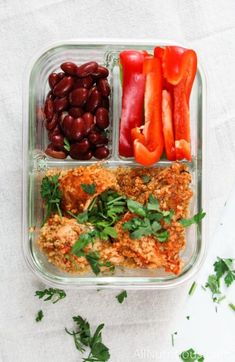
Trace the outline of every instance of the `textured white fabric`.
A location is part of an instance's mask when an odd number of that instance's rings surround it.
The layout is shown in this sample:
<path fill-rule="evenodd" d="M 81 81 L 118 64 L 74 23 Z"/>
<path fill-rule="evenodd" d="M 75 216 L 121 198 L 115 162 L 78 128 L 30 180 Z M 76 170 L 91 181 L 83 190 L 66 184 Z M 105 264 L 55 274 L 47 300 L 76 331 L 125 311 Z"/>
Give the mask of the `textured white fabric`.
<path fill-rule="evenodd" d="M 21 129 L 24 124 L 22 117 L 22 83 L 25 65 L 31 56 L 48 42 L 72 38 L 98 37 L 143 38 L 162 38 L 187 43 L 197 51 L 206 71 L 208 86 L 207 134 L 208 164 L 207 181 L 209 186 L 208 190 L 207 221 L 209 225 L 208 241 L 210 246 L 206 262 L 197 279 L 200 284 L 205 282 L 216 255 L 235 256 L 233 225 L 226 226 L 226 231 L 215 232 L 219 226 L 225 203 L 235 182 L 235 73 L 234 69 L 235 49 L 235 4 L 234 0 L 103 0 L 60 0 L 0 0 L 0 130 L 1 134 L 0 151 L 0 298 L 0 362 L 73 362 L 82 360 L 69 336 L 65 335 L 64 326 L 72 327 L 71 317 L 79 313 L 90 321 L 93 326 L 105 322 L 104 341 L 111 349 L 111 362 L 177 362 L 179 352 L 192 347 L 204 355 L 207 362 L 235 362 L 234 327 L 235 314 L 227 307 L 228 301 L 235 303 L 235 287 L 231 288 L 228 300 L 224 301 L 217 314 L 208 294 L 199 287 L 193 297 L 186 296 L 191 283 L 174 290 L 166 291 L 130 291 L 124 305 L 119 305 L 114 297 L 118 291 L 70 291 L 66 299 L 55 305 L 42 303 L 34 298 L 34 291 L 42 286 L 28 270 L 23 259 L 21 249 L 21 152 L 22 148 Z M 35 324 L 35 314 L 41 307 L 44 311 L 45 317 L 41 323 Z M 176 331 L 175 347 L 171 347 L 171 333 Z M 229 213 L 234 215 L 235 205 L 235 200 Z M 190 314 L 190 320 L 185 319 Z"/>

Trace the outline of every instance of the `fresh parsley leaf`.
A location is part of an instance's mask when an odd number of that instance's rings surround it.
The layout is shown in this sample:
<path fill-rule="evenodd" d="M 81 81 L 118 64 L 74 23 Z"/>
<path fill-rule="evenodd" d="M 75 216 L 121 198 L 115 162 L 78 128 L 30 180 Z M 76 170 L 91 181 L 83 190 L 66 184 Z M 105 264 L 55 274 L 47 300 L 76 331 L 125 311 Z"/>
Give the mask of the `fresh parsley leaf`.
<path fill-rule="evenodd" d="M 217 278 L 215 274 L 211 274 L 213 275 L 209 275 L 207 282 L 205 286 L 207 288 L 211 290 L 213 302 L 219 303 L 221 301 L 220 296 L 221 296 L 220 285 L 220 279 Z"/>
<path fill-rule="evenodd" d="M 37 323 L 38 322 L 41 321 L 43 319 L 44 315 L 42 310 L 39 310 L 35 319 Z"/>
<path fill-rule="evenodd" d="M 151 194 L 149 197 L 149 199 L 147 205 L 147 210 L 152 211 L 156 211 L 160 212 L 159 205 L 159 203 L 157 199 Z"/>
<path fill-rule="evenodd" d="M 81 256 L 80 251 L 81 251 L 91 242 L 94 235 L 93 235 L 92 231 L 90 232 L 84 233 L 80 235 L 78 240 L 76 241 L 71 250 L 71 253 L 77 256 Z"/>
<path fill-rule="evenodd" d="M 68 138 L 64 138 L 64 149 L 68 151 L 69 153 L 71 146 L 68 140 L 66 139 Z"/>
<path fill-rule="evenodd" d="M 188 293 L 191 297 L 194 293 L 196 289 L 197 285 L 198 284 L 194 281 L 190 288 L 189 292 Z"/>
<path fill-rule="evenodd" d="M 159 242 L 161 243 L 166 242 L 169 236 L 169 232 L 166 230 L 163 231 L 158 233 L 156 233 L 154 234 Z"/>
<path fill-rule="evenodd" d="M 94 184 L 81 184 L 81 188 L 82 188 L 84 192 L 89 194 L 92 195 L 96 193 L 96 184 L 92 183 Z"/>
<path fill-rule="evenodd" d="M 172 210 L 168 211 L 164 211 L 162 212 L 163 216 L 163 219 L 165 223 L 170 224 L 170 222 L 171 222 L 175 212 L 173 211 L 175 210 Z"/>
<path fill-rule="evenodd" d="M 121 305 L 126 297 L 127 299 L 127 293 L 125 290 L 123 291 L 119 294 L 116 296 L 116 298 Z"/>
<path fill-rule="evenodd" d="M 79 328 L 78 331 L 80 336 L 80 340 L 83 345 L 88 346 L 89 346 L 90 342 L 91 336 L 90 326 L 86 319 L 83 319 L 82 317 L 78 315 L 73 317 L 74 322 L 76 323 Z"/>
<path fill-rule="evenodd" d="M 40 299 L 45 298 L 42 300 L 47 301 L 51 300 L 53 304 L 57 303 L 60 300 L 66 297 L 66 294 L 64 290 L 58 289 L 50 288 L 45 290 L 37 291 L 35 292 L 35 296 L 36 296 Z"/>
<path fill-rule="evenodd" d="M 233 260 L 231 259 L 224 259 L 217 257 L 217 261 L 214 264 L 214 270 L 218 279 L 222 277 L 225 273 L 225 272 L 230 270 L 232 266 L 233 262 Z"/>
<path fill-rule="evenodd" d="M 148 184 L 150 182 L 151 178 L 151 177 L 145 174 L 141 176 L 142 180 L 144 184 Z"/>
<path fill-rule="evenodd" d="M 89 359 L 84 359 L 84 362 L 87 361 L 87 362 L 94 361 L 99 361 L 104 362 L 102 361 L 107 361 L 110 359 L 110 355 L 109 350 L 102 342 L 97 342 L 92 345 L 91 352 L 91 356 L 87 358 Z M 93 359 L 90 358 L 92 357 Z"/>
<path fill-rule="evenodd" d="M 190 320 L 190 316 L 186 316 L 186 319 L 189 320 Z"/>
<path fill-rule="evenodd" d="M 100 239 L 105 240 L 106 240 L 110 237 L 116 239 L 117 237 L 117 232 L 114 227 L 108 226 L 104 228 L 100 233 Z"/>
<path fill-rule="evenodd" d="M 55 213 L 58 212 L 58 213 L 62 218 L 62 213 L 60 208 L 60 204 L 62 197 L 62 193 L 59 187 L 59 175 L 54 175 L 50 177 L 46 176 L 42 179 L 41 188 L 41 196 L 44 201 L 45 205 L 45 215 L 43 223 L 44 224 L 51 214 L 51 213 Z"/>
<path fill-rule="evenodd" d="M 192 218 L 186 219 L 181 219 L 180 222 L 183 227 L 188 227 L 192 225 L 193 224 L 199 224 L 204 217 L 205 217 L 206 213 L 202 210 L 200 210 L 199 213 L 195 214 Z"/>
<path fill-rule="evenodd" d="M 127 202 L 127 206 L 130 212 L 131 212 L 137 215 L 142 216 L 146 216 L 146 211 L 143 205 L 138 202 L 131 199 L 128 199 Z"/>
<path fill-rule="evenodd" d="M 95 252 L 90 252 L 87 256 L 86 254 L 86 258 L 90 265 L 94 273 L 97 275 L 100 273 L 99 256 L 99 253 L 94 251 Z"/>
<path fill-rule="evenodd" d="M 228 287 L 234 282 L 235 278 L 235 271 L 228 271 L 224 279 L 226 286 Z"/>
<path fill-rule="evenodd" d="M 179 357 L 180 357 L 182 361 L 187 362 L 203 362 L 204 360 L 204 356 L 197 354 L 192 348 L 188 350 L 181 353 Z"/>
<path fill-rule="evenodd" d="M 100 324 L 96 329 L 95 333 L 92 335 L 89 323 L 84 319 L 80 316 L 76 316 L 72 318 L 76 324 L 77 328 L 75 331 L 70 332 L 65 328 L 66 333 L 73 336 L 76 348 L 82 353 L 85 353 L 86 348 L 90 348 L 90 352 L 87 358 L 83 358 L 83 362 L 105 362 L 110 359 L 110 355 L 109 350 L 102 342 L 102 331 L 104 327 L 104 324 Z"/>
<path fill-rule="evenodd" d="M 229 306 L 235 313 L 235 305 L 231 303 L 230 302 Z"/>
<path fill-rule="evenodd" d="M 109 268 L 110 271 L 112 271 L 114 270 L 114 266 L 110 261 L 102 262 L 100 261 L 100 257 L 98 252 L 96 251 L 92 251 L 94 252 L 91 252 L 86 255 L 85 256 L 91 267 L 94 273 L 97 275 L 101 272 L 101 267 L 105 267 Z"/>
<path fill-rule="evenodd" d="M 215 274 L 209 275 L 208 280 L 205 286 L 207 288 L 209 288 L 212 294 L 212 298 L 214 302 L 219 303 L 224 299 L 225 299 L 225 296 L 221 296 L 220 283 L 221 279 L 223 278 L 226 285 L 228 288 L 235 280 L 235 270 L 233 270 L 233 259 L 229 258 L 228 259 L 224 259 L 219 257 L 217 257 L 217 261 L 213 264 L 214 268 Z"/>

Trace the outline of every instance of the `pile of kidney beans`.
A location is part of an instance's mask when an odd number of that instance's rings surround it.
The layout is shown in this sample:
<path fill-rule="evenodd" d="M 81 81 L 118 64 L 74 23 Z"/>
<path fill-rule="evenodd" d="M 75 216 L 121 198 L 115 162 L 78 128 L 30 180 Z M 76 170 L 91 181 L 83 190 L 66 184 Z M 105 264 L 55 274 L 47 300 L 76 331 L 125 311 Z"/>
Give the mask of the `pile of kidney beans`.
<path fill-rule="evenodd" d="M 48 138 L 50 142 L 45 152 L 48 155 L 55 158 L 63 159 L 70 155 L 72 159 L 85 160 L 89 160 L 93 156 L 98 159 L 102 159 L 107 158 L 109 154 L 107 132 L 105 130 L 109 125 L 109 104 L 110 86 L 107 79 L 109 73 L 108 69 L 92 61 L 78 66 L 71 62 L 66 62 L 60 65 L 63 72 L 50 74 L 48 81 L 51 89 L 47 96 L 44 106 L 45 122 L 45 126 L 48 131 Z"/>

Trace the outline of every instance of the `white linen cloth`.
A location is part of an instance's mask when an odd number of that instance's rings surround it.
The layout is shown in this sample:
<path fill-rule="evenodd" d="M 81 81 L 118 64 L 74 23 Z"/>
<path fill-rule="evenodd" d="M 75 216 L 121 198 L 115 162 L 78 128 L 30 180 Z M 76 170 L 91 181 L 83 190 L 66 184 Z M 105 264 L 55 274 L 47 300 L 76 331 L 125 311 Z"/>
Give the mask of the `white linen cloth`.
<path fill-rule="evenodd" d="M 63 326 L 72 327 L 72 316 L 79 314 L 88 319 L 93 327 L 105 322 L 104 342 L 110 349 L 112 362 L 177 362 L 179 353 L 191 347 L 205 356 L 206 362 L 235 362 L 234 328 L 235 313 L 228 308 L 228 302 L 235 302 L 235 286 L 230 287 L 228 299 L 222 303 L 217 314 L 209 295 L 199 287 L 205 282 L 216 256 L 235 257 L 233 221 L 217 232 L 226 201 L 235 182 L 235 10 L 235 0 L 111 0 L 66 0 L 33 0 L 0 0 L 0 152 L 0 351 L 0 362 L 72 362 L 83 360 L 75 348 L 71 337 L 65 334 Z M 197 277 L 199 285 L 193 297 L 187 295 L 191 282 L 177 289 L 168 291 L 129 291 L 127 300 L 120 306 L 114 297 L 119 291 L 68 291 L 67 298 L 55 305 L 43 303 L 34 297 L 35 290 L 44 287 L 28 270 L 23 259 L 21 248 L 21 196 L 22 192 L 21 177 L 21 153 L 22 149 L 21 130 L 24 123 L 22 116 L 22 83 L 25 65 L 33 54 L 49 42 L 67 39 L 88 37 L 113 38 L 162 38 L 185 43 L 196 50 L 206 71 L 208 87 L 207 131 L 208 165 L 207 181 L 208 185 L 207 222 L 209 226 L 208 240 L 210 247 L 204 266 Z M 35 313 L 42 308 L 45 315 L 43 322 L 35 323 Z M 171 334 L 176 331 L 175 346 L 171 346 Z M 231 209 L 227 214 L 234 217 L 235 197 Z M 185 319 L 190 314 L 190 320 Z"/>

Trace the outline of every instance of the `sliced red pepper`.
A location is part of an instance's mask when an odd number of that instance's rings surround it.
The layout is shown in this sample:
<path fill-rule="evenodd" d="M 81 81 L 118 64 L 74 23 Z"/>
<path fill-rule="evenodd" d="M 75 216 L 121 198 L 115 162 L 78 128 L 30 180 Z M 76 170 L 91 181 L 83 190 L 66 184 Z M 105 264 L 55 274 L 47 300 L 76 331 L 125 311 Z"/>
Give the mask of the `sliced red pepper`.
<path fill-rule="evenodd" d="M 185 91 L 184 81 L 182 81 L 174 87 L 174 124 L 175 136 L 176 158 L 177 160 L 181 160 L 185 158 L 191 162 L 190 145 L 190 123 L 189 108 Z"/>
<path fill-rule="evenodd" d="M 144 143 L 140 136 L 134 140 L 134 154 L 137 162 L 147 166 L 157 162 L 160 158 L 163 152 L 164 144 L 162 129 L 162 74 L 161 63 L 159 59 L 152 57 L 146 57 L 144 60 L 144 66 L 143 68 L 146 75 L 145 98 L 144 100 L 145 114 L 145 123 L 143 129 Z"/>
<path fill-rule="evenodd" d="M 178 85 L 184 78 L 185 82 L 185 89 L 187 102 L 189 102 L 190 95 L 194 79 L 196 74 L 197 68 L 197 57 L 195 51 L 186 49 L 181 47 L 173 46 L 166 46 L 162 59 L 163 69 L 164 76 L 169 83 L 173 85 Z"/>
<path fill-rule="evenodd" d="M 170 91 L 173 98 L 173 118 L 175 138 L 176 159 L 181 160 L 185 158 L 191 162 L 190 145 L 190 128 L 189 105 L 190 94 L 197 69 L 197 57 L 195 52 L 181 47 L 173 46 L 166 46 L 163 50 L 155 47 L 154 55 L 162 60 L 162 64 L 164 77 L 164 88 Z"/>
<path fill-rule="evenodd" d="M 172 161 L 176 159 L 175 142 L 173 126 L 172 101 L 170 93 L 163 89 L 162 94 L 162 118 L 163 128 L 164 142 L 167 159 Z"/>
<path fill-rule="evenodd" d="M 143 144 L 137 139 L 135 139 L 134 142 L 134 152 L 135 160 L 139 163 L 145 166 L 150 166 L 156 162 L 160 159 L 162 153 L 162 149 L 158 148 L 157 148 L 152 151 L 151 151 Z"/>
<path fill-rule="evenodd" d="M 136 127 L 140 127 L 143 122 L 143 111 L 144 97 L 145 81 L 145 77 L 143 73 L 143 69 L 144 53 L 137 51 L 132 50 L 128 51 L 124 51 L 120 53 L 120 63 L 122 67 L 123 86 L 122 105 L 122 111 L 120 124 L 119 147 L 119 154 L 125 157 L 129 157 L 133 156 L 133 144 L 131 136 L 131 129 Z"/>

